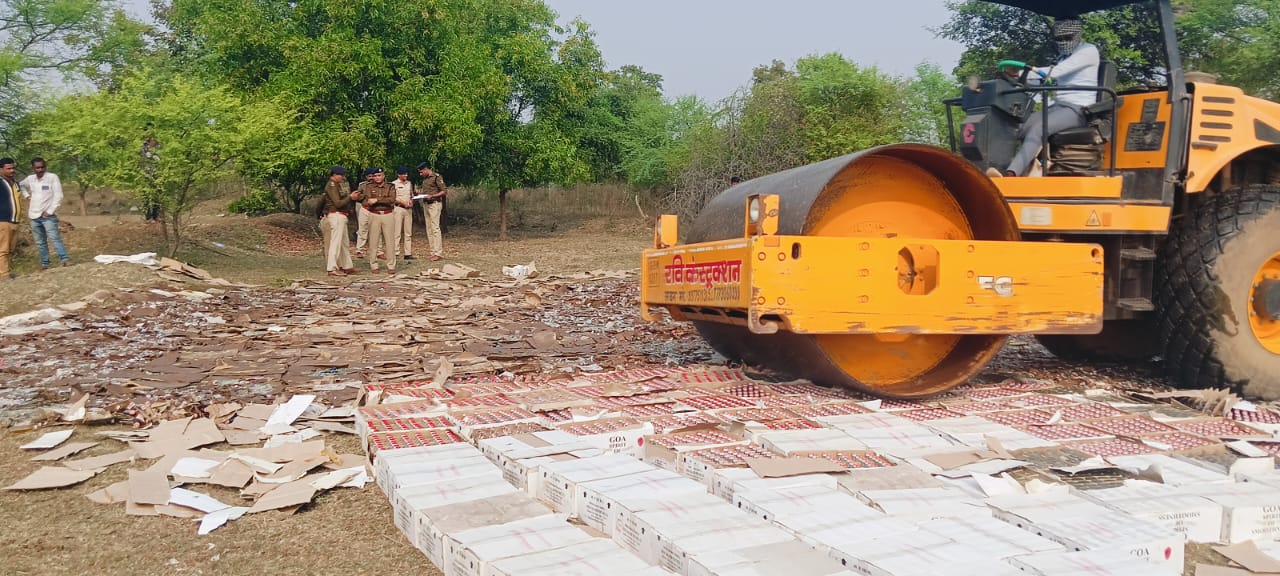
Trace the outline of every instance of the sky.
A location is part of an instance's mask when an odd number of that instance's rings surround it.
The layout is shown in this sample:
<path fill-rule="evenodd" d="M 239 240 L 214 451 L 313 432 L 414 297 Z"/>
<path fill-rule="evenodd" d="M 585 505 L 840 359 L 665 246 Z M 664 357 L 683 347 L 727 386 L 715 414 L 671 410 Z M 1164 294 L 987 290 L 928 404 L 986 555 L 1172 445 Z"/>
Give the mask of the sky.
<path fill-rule="evenodd" d="M 565 24 L 578 15 L 589 23 L 610 69 L 631 63 L 664 77 L 664 93 L 670 97 L 694 94 L 706 100 L 717 101 L 750 81 L 753 68 L 777 59 L 791 66 L 799 57 L 836 51 L 860 65 L 875 65 L 894 75 L 910 75 L 917 64 L 929 60 L 950 73 L 963 50 L 957 43 L 936 38 L 929 29 L 944 25 L 949 15 L 943 0 L 896 0 L 883 4 L 869 0 L 628 0 L 545 0 Z"/>
<path fill-rule="evenodd" d="M 943 0 L 894 0 L 887 6 L 871 0 L 601 0 L 543 0 L 559 14 L 559 22 L 566 23 L 579 16 L 589 23 L 610 69 L 631 63 L 664 77 L 664 94 L 673 97 L 693 94 L 709 101 L 720 100 L 750 81 L 752 69 L 778 59 L 789 65 L 807 55 L 838 52 L 862 66 L 874 65 L 894 75 L 911 75 L 916 65 L 929 60 L 949 72 L 956 64 L 962 50 L 959 44 L 934 37 L 928 28 L 941 26 L 949 16 Z M 149 20 L 147 0 L 124 0 L 125 7 L 132 15 Z"/>

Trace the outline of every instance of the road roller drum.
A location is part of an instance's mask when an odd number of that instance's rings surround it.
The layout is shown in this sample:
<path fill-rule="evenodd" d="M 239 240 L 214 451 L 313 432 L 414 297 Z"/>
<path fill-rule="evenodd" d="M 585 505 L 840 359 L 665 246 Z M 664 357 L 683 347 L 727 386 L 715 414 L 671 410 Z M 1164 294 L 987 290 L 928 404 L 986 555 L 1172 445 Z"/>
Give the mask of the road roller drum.
<path fill-rule="evenodd" d="M 892 145 L 832 159 L 739 184 L 714 197 L 689 228 L 685 245 L 674 241 L 675 217 L 663 217 L 655 234 L 655 248 L 645 253 L 642 305 L 665 307 L 676 319 L 692 321 L 703 338 L 723 356 L 797 377 L 892 398 L 916 398 L 937 394 L 964 382 L 995 357 L 1009 334 L 1032 331 L 1046 333 L 1096 333 L 1101 327 L 1101 249 L 1095 245 L 1059 243 L 1033 252 L 1020 240 L 1017 224 L 1005 200 L 988 178 L 956 155 L 925 145 Z"/>

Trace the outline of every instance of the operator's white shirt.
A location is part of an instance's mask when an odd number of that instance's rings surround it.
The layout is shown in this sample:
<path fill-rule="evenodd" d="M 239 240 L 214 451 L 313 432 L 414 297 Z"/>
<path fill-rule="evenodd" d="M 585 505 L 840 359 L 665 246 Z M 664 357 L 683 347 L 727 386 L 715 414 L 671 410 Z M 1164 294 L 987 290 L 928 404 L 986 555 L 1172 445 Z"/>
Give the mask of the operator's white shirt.
<path fill-rule="evenodd" d="M 1083 41 L 1073 53 L 1063 60 L 1051 66 L 1035 68 L 1036 72 L 1043 73 L 1056 80 L 1056 85 L 1067 86 L 1098 86 L 1100 62 L 1100 52 L 1096 45 Z M 1099 101 L 1097 92 L 1073 91 L 1058 91 L 1052 101 L 1071 104 L 1081 107 L 1087 107 Z M 1038 77 L 1032 76 L 1031 80 L 1040 81 Z"/>
<path fill-rule="evenodd" d="M 56 174 L 47 171 L 42 179 L 38 179 L 35 174 L 28 175 L 19 184 L 23 197 L 30 199 L 28 214 L 31 219 L 39 218 L 46 213 L 51 215 L 55 214 L 63 199 L 63 193 L 60 180 Z"/>

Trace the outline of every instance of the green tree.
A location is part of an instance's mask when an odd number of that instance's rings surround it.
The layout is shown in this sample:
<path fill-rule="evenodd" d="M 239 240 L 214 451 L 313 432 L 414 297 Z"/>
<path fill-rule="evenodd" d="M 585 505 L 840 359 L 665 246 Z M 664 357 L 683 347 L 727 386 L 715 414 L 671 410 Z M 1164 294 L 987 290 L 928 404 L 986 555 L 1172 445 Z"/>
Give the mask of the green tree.
<path fill-rule="evenodd" d="M 1222 82 L 1237 86 L 1251 94 L 1275 100 L 1280 98 L 1280 77 L 1274 72 L 1280 64 L 1280 0 L 1177 0 L 1179 34 L 1185 67 L 1217 74 Z"/>
<path fill-rule="evenodd" d="M 673 185 L 677 170 L 687 162 L 693 134 L 708 127 L 712 115 L 706 104 L 694 96 L 686 96 L 669 103 L 659 97 L 642 98 L 637 101 L 619 136 L 621 151 L 620 170 L 630 185 L 645 188 L 664 188 Z"/>
<path fill-rule="evenodd" d="M 33 136 L 91 164 L 86 176 L 118 190 L 129 190 L 140 200 L 158 202 L 165 214 L 167 253 L 172 258 L 183 244 L 184 216 L 211 192 L 214 184 L 233 171 L 237 162 L 275 157 L 275 135 L 286 130 L 294 116 L 280 104 L 268 100 L 248 101 L 225 86 L 207 86 L 185 75 L 152 68 L 142 68 L 123 76 L 119 90 L 65 98 L 36 125 Z M 159 143 L 154 159 L 141 155 L 143 139 L 151 135 Z"/>
<path fill-rule="evenodd" d="M 624 166 L 630 148 L 634 147 L 635 142 L 627 142 L 629 132 L 639 120 L 638 116 L 652 116 L 655 110 L 662 107 L 662 76 L 644 71 L 639 66 L 627 65 L 616 70 L 603 73 L 601 82 L 584 109 L 572 114 L 567 123 L 585 154 L 591 167 L 591 178 L 596 181 L 630 179 Z"/>
<path fill-rule="evenodd" d="M 0 0 L 0 135 L 7 145 L 16 145 L 8 131 L 43 101 L 31 85 L 61 76 L 66 81 L 101 80 L 143 48 L 142 35 L 146 27 L 128 17 L 115 3 L 102 0 Z"/>
<path fill-rule="evenodd" d="M 672 163 L 675 189 L 668 199 L 673 209 L 685 216 L 694 216 L 713 195 L 723 190 L 733 175 L 748 179 L 880 145 L 909 141 L 938 143 L 946 133 L 945 110 L 940 101 L 953 95 L 954 84 L 935 67 L 921 65 L 914 77 L 902 78 L 887 74 L 874 67 L 862 67 L 840 55 L 835 53 L 800 58 L 792 69 L 777 61 L 755 69 L 750 84 L 716 106 L 704 119 L 690 123 Z"/>
<path fill-rule="evenodd" d="M 946 108 L 942 101 L 956 97 L 960 93 L 959 83 L 935 64 L 919 64 L 916 69 L 916 75 L 907 81 L 904 105 L 901 110 L 906 116 L 905 121 L 904 140 L 937 145 L 943 145 L 947 143 L 950 126 L 947 121 Z"/>
<path fill-rule="evenodd" d="M 171 30 L 169 52 L 180 54 L 207 75 L 255 96 L 277 95 L 325 134 L 345 134 L 345 138 L 325 140 L 333 158 L 412 164 L 426 160 L 453 182 L 491 185 L 503 200 L 510 189 L 550 182 L 567 183 L 590 178 L 593 159 L 610 157 L 599 131 L 589 105 L 604 78 L 602 59 L 586 23 L 574 22 L 567 30 L 556 25 L 554 13 L 540 0 L 411 0 L 389 3 L 378 0 L 173 0 L 172 7 L 158 12 Z"/>
<path fill-rule="evenodd" d="M 962 79 L 970 76 L 991 77 L 999 61 L 1007 59 L 1021 60 L 1037 66 L 1051 63 L 1057 54 L 1051 43 L 1050 19 L 1030 11 L 979 0 L 957 0 L 946 3 L 952 14 L 948 22 L 933 31 L 937 36 L 958 42 L 966 48 L 955 71 L 957 78 Z M 1103 57 L 1117 64 L 1119 84 L 1126 86 L 1163 82 L 1164 57 L 1156 12 L 1149 2 L 1085 14 L 1085 40 L 1098 45 Z"/>
<path fill-rule="evenodd" d="M 837 53 L 798 59 L 796 66 L 798 77 L 798 98 L 805 110 L 804 136 L 807 143 L 806 157 L 807 161 L 817 161 L 872 147 L 901 141 L 907 132 L 908 120 L 899 112 L 905 90 L 898 79 L 890 77 L 877 69 L 860 67 Z"/>

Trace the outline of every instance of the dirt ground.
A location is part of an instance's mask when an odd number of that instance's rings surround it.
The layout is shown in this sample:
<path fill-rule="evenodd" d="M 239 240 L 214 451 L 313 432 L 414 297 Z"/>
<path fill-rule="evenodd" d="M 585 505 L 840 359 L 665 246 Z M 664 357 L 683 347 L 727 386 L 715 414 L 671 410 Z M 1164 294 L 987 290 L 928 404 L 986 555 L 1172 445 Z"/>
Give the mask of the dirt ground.
<path fill-rule="evenodd" d="M 0 492 L 0 574 L 204 574 L 214 575 L 323 574 L 441 574 L 393 528 L 388 500 L 375 485 L 329 491 L 295 514 L 277 512 L 249 515 L 201 538 L 192 522 L 171 517 L 126 517 L 122 505 L 92 504 L 84 495 L 126 478 L 126 469 L 145 469 L 147 462 L 117 466 L 80 485 L 63 489 L 29 492 Z M 477 268 L 489 279 L 501 279 L 501 266 L 534 263 L 543 274 L 635 269 L 650 236 L 647 226 L 633 219 L 596 219 L 516 230 L 511 240 L 499 241 L 491 230 L 455 229 L 445 235 L 446 261 L 433 264 L 424 258 L 404 263 L 404 271 L 411 274 L 452 262 Z M 14 283 L 0 285 L 0 316 L 76 300 L 103 289 L 160 285 L 175 289 L 146 268 L 122 264 L 108 266 L 91 263 L 95 254 L 130 254 L 161 249 L 160 231 L 133 216 L 64 217 L 74 227 L 65 234 L 75 266 L 38 272 L 33 245 L 23 246 L 16 268 L 21 277 Z M 255 219 L 206 213 L 191 228 L 191 243 L 177 258 L 230 281 L 279 288 L 307 280 L 327 283 L 317 233 L 308 218 L 282 215 Z M 1160 388 L 1160 364 L 1084 365 L 1056 360 L 1030 338 L 1015 338 L 977 381 L 996 383 L 1012 376 L 1048 379 L 1067 391 L 1095 388 Z M 605 300 L 613 308 L 598 321 L 617 322 L 619 316 L 636 316 L 626 307 L 635 300 L 633 292 L 613 286 L 614 295 L 589 294 L 590 288 L 568 288 L 558 294 L 564 314 L 543 314 L 543 321 L 558 320 L 563 327 L 598 320 L 572 312 Z M 40 467 L 16 447 L 37 437 L 39 432 L 12 433 L 0 427 L 0 486 L 8 485 Z M 648 341 L 644 353 L 660 356 L 663 350 L 699 346 L 688 329 L 639 333 Z M 101 384 L 91 366 L 77 365 L 53 383 L 87 390 Z M 598 340 L 576 353 L 584 358 L 603 358 L 619 353 L 619 344 Z M 1188 567 L 1197 562 L 1221 563 L 1223 559 L 1207 547 L 1187 546 Z M 326 440 L 340 452 L 361 452 L 352 436 L 328 435 Z M 107 440 L 79 456 L 103 454 L 123 448 L 119 442 Z M 71 441 L 94 440 L 99 427 L 80 426 Z M 210 494 L 230 504 L 240 497 L 235 491 L 213 489 Z M 420 256 L 426 253 L 427 241 L 420 228 L 413 245 Z M 367 273 L 332 284 L 365 283 L 375 279 Z M 43 398 L 49 405 L 68 400 L 61 391 Z"/>
<path fill-rule="evenodd" d="M 417 226 L 413 246 L 417 259 L 400 261 L 400 271 L 413 274 L 449 263 L 463 264 L 481 271 L 486 277 L 500 278 L 502 266 L 533 263 L 542 274 L 639 267 L 638 253 L 649 243 L 649 229 L 635 220 L 586 219 L 559 233 L 535 229 L 513 231 L 510 240 L 499 240 L 493 230 L 455 227 L 444 238 L 445 260 L 430 262 L 425 231 Z M 0 317 L 77 300 L 104 288 L 143 287 L 158 283 L 154 273 L 131 265 L 97 265 L 92 259 L 99 254 L 128 255 L 151 251 L 163 255 L 163 235 L 158 226 L 145 224 L 139 216 L 98 216 L 64 216 L 63 238 L 73 265 L 67 268 L 55 267 L 40 272 L 37 249 L 25 228 L 13 266 L 18 278 L 12 283 L 0 286 Z M 197 218 L 190 231 L 190 240 L 175 258 L 231 281 L 264 286 L 284 286 L 301 279 L 326 278 L 319 231 L 310 218 L 294 215 L 276 215 L 260 218 L 204 214 Z M 367 274 L 369 267 L 367 260 L 356 261 L 356 268 Z"/>
<path fill-rule="evenodd" d="M 84 495 L 126 478 L 126 469 L 143 469 L 147 462 L 117 466 L 80 485 L 64 489 L 33 492 L 0 491 L 0 556 L 4 574 L 187 574 L 216 575 L 313 574 L 392 574 L 439 575 L 438 571 L 393 527 L 389 502 L 375 485 L 328 491 L 293 516 L 281 511 L 249 515 L 204 537 L 197 536 L 195 523 L 171 517 L 126 517 L 122 505 L 106 506 L 90 502 Z M 126 255 L 163 249 L 161 230 L 136 216 L 67 216 L 64 235 L 74 266 L 39 272 L 35 249 L 28 232 L 14 266 L 19 278 L 0 287 L 0 316 L 71 302 L 103 289 L 161 286 L 175 288 L 144 267 L 126 264 L 102 265 L 91 261 L 96 254 Z M 501 278 L 501 266 L 534 263 L 542 274 L 638 268 L 637 254 L 648 243 L 648 228 L 635 222 L 585 221 L 567 231 L 515 230 L 511 240 L 499 241 L 493 231 L 455 228 L 445 235 L 446 260 L 434 263 L 424 258 L 428 244 L 420 226 L 413 243 L 420 259 L 402 263 L 402 270 L 411 274 L 452 262 L 476 268 L 489 278 Z M 267 286 L 284 286 L 298 280 L 325 279 L 319 234 L 308 218 L 282 215 L 253 219 L 205 214 L 192 226 L 191 243 L 177 258 L 230 281 Z M 39 468 L 19 446 L 39 436 L 39 432 L 11 433 L 0 427 L 0 485 L 8 485 Z M 328 435 L 328 442 L 340 452 L 361 452 L 354 436 Z M 76 456 L 102 455 L 125 447 L 112 439 Z M 71 441 L 99 440 L 94 433 L 105 428 L 80 426 Z M 236 491 L 215 489 L 208 492 L 226 503 L 236 502 Z M 368 264 L 360 261 L 356 267 L 367 272 Z M 367 273 L 350 280 L 371 280 Z M 93 375 L 80 374 L 89 384 Z M 226 444 L 208 448 L 226 450 Z"/>
<path fill-rule="evenodd" d="M 35 492 L 0 491 L 0 558 L 4 558 L 1 573 L 16 575 L 198 575 L 259 576 L 275 574 L 394 574 L 434 576 L 441 574 L 392 526 L 390 502 L 372 483 L 362 489 L 346 488 L 326 492 L 294 515 L 279 511 L 248 515 L 205 536 L 197 536 L 195 521 L 160 516 L 148 517 L 125 516 L 124 504 L 102 505 L 91 502 L 84 495 L 127 478 L 127 469 L 143 469 L 147 463 L 115 466 L 77 487 Z M 0 435 L 0 484 L 8 485 L 38 468 L 18 446 L 39 436 L 39 432 Z M 359 442 L 354 436 L 332 435 L 326 439 L 338 452 L 360 453 Z M 80 454 L 92 456 L 121 450 L 125 445 L 110 439 Z M 197 488 L 231 505 L 239 497 L 234 490 Z M 99 441 L 94 433 L 104 428 L 80 427 L 70 441 Z"/>

